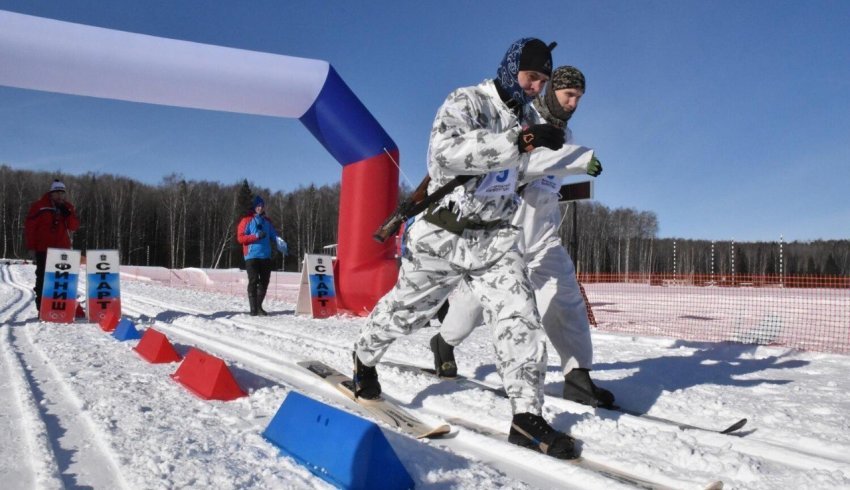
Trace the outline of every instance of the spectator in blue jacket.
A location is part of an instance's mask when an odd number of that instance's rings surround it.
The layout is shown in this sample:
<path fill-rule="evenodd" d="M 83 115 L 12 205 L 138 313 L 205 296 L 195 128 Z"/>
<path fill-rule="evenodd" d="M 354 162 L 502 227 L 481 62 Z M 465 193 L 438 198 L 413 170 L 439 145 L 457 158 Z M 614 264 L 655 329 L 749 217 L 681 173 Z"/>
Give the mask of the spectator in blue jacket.
<path fill-rule="evenodd" d="M 243 253 L 248 279 L 248 285 L 247 289 L 251 316 L 267 316 L 268 314 L 262 307 L 271 275 L 273 246 L 285 254 L 286 243 L 279 236 L 273 224 L 265 215 L 265 201 L 258 195 L 252 199 L 251 207 L 238 224 L 237 233 L 237 240 L 243 247 Z"/>

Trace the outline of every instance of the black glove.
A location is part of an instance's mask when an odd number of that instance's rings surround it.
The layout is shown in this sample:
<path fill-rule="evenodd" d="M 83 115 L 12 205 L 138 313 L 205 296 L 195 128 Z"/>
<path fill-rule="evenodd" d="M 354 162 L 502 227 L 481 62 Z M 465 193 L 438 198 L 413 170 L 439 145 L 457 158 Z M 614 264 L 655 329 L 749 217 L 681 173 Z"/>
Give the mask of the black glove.
<path fill-rule="evenodd" d="M 60 203 L 56 205 L 56 207 L 62 215 L 66 217 L 70 215 L 70 210 L 67 205 L 67 204 L 64 203 Z"/>
<path fill-rule="evenodd" d="M 258 239 L 262 239 L 266 237 L 267 236 L 265 231 L 261 230 L 256 234 Z"/>
<path fill-rule="evenodd" d="M 565 141 L 564 130 L 550 124 L 539 124 L 528 127 L 519 134 L 518 144 L 521 152 L 529 152 L 538 147 L 545 147 L 553 150 L 557 150 L 561 148 Z"/>

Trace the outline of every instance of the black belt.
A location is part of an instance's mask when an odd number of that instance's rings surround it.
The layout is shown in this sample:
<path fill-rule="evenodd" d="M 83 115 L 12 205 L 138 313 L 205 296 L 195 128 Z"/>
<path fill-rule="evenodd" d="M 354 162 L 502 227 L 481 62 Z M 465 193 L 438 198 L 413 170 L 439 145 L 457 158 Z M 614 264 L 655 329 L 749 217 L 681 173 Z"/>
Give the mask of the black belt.
<path fill-rule="evenodd" d="M 506 220 L 500 220 L 484 221 L 467 218 L 458 219 L 457 215 L 451 209 L 445 208 L 440 208 L 435 210 L 432 204 L 423 216 L 423 219 L 452 233 L 460 235 L 466 230 L 490 230 L 504 227 L 510 223 Z"/>

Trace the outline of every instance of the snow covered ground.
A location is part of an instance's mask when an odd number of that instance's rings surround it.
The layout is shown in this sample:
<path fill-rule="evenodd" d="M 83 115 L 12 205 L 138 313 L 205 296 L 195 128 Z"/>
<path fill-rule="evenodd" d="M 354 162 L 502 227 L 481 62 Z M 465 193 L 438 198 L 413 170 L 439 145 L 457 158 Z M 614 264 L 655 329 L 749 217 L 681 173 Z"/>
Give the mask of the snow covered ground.
<path fill-rule="evenodd" d="M 147 364 L 132 349 L 136 341 L 120 342 L 91 323 L 63 325 L 38 322 L 32 299 L 34 268 L 30 265 L 0 265 L 0 487 L 6 489 L 56 488 L 135 489 L 184 488 L 330 488 L 326 484 L 260 436 L 289 392 L 295 390 L 343 409 L 357 408 L 294 363 L 315 358 L 348 373 L 351 345 L 365 319 L 348 317 L 319 320 L 294 315 L 294 299 L 267 302 L 268 318 L 248 317 L 244 298 L 227 294 L 169 287 L 150 281 L 122 279 L 123 312 L 142 329 L 154 324 L 184 354 L 192 345 L 225 360 L 249 396 L 231 402 L 203 401 L 169 378 L 178 365 Z M 734 435 L 683 429 L 651 419 L 584 407 L 547 395 L 545 415 L 555 426 L 580 438 L 584 456 L 658 483 L 659 488 L 701 488 L 710 481 L 721 480 L 727 488 L 850 488 L 850 357 L 735 344 L 710 344 L 595 332 L 595 378 L 612 390 L 623 407 L 708 428 L 721 428 L 745 416 L 750 422 Z M 408 370 L 380 364 L 379 371 L 385 393 L 428 421 L 455 420 L 449 437 L 419 441 L 386 429 L 387 437 L 419 488 L 630 488 L 624 484 L 567 462 L 557 461 L 508 444 L 501 435 L 482 435 L 466 427 L 474 425 L 492 432 L 507 432 L 510 418 L 509 402 L 484 389 L 471 389 Z M 461 374 L 498 386 L 488 331 L 480 329 L 457 350 Z M 428 328 L 395 343 L 384 360 L 427 366 L 432 358 L 426 343 L 435 330 Z M 546 391 L 556 396 L 562 386 L 556 356 L 550 354 Z"/>

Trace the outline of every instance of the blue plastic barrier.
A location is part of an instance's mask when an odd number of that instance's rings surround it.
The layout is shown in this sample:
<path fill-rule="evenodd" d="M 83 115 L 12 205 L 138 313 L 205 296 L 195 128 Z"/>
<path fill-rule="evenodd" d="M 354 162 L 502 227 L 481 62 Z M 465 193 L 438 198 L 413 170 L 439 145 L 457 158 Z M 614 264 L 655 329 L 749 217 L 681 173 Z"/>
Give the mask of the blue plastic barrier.
<path fill-rule="evenodd" d="M 133 340 L 141 339 L 141 335 L 131 320 L 125 318 L 120 320 L 112 334 L 113 337 L 120 341 Z"/>
<path fill-rule="evenodd" d="M 293 391 L 289 394 L 262 435 L 287 454 L 306 466 L 311 472 L 330 483 L 351 489 L 409 489 L 414 487 L 414 482 L 400 461 L 378 426 L 373 422 L 325 404 Z"/>

